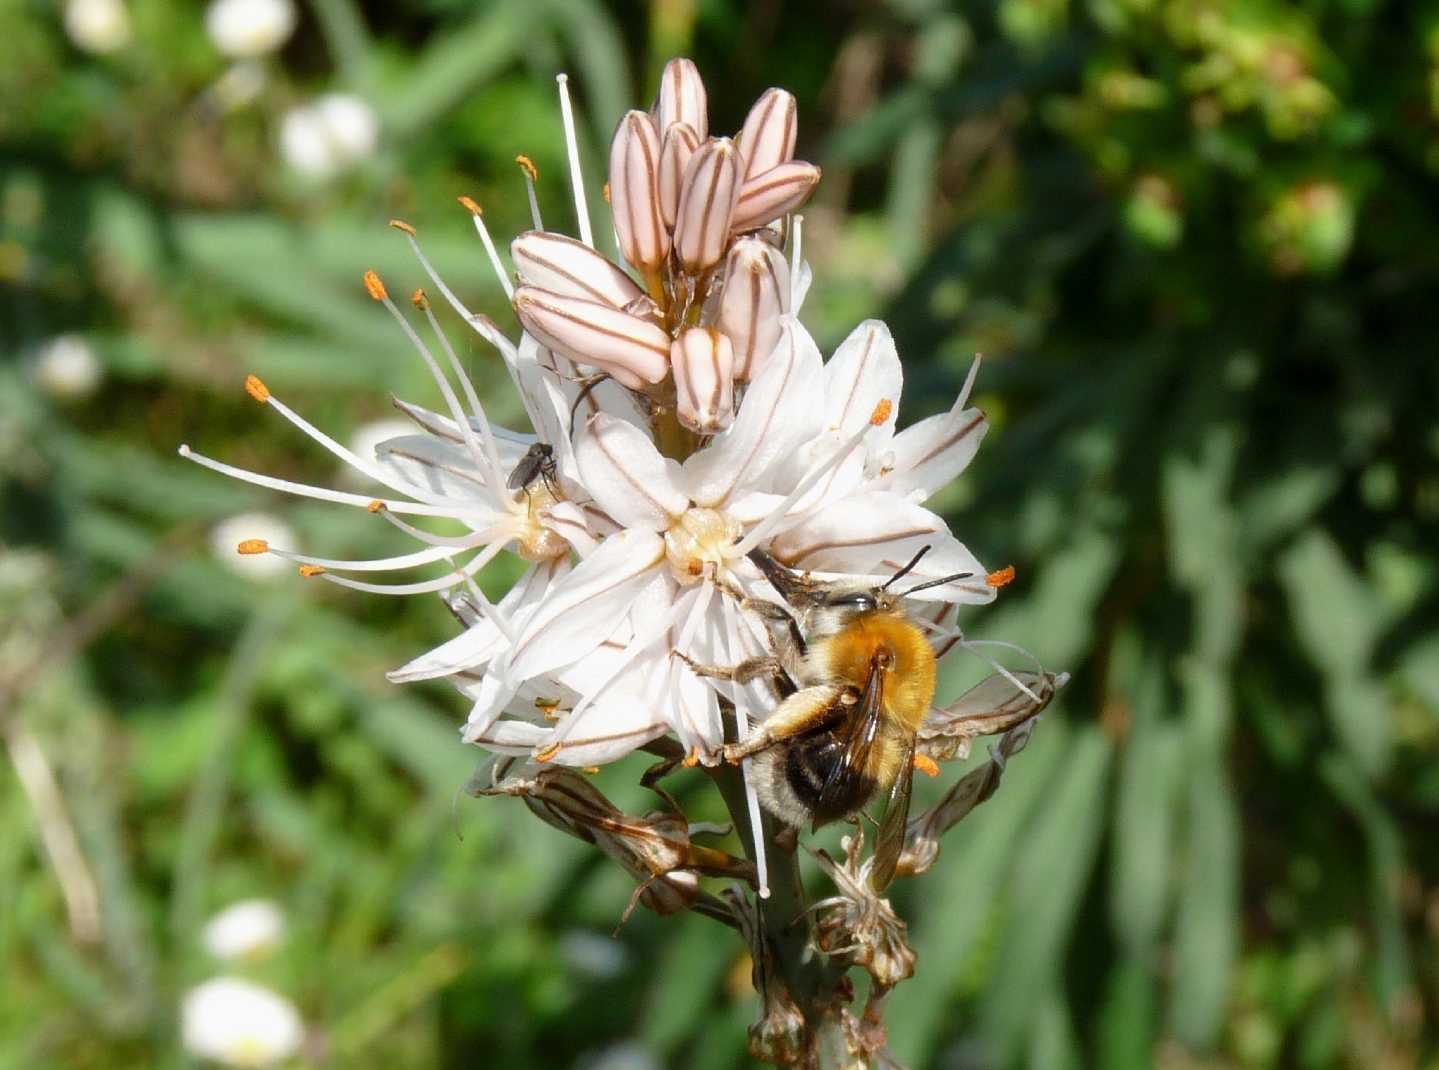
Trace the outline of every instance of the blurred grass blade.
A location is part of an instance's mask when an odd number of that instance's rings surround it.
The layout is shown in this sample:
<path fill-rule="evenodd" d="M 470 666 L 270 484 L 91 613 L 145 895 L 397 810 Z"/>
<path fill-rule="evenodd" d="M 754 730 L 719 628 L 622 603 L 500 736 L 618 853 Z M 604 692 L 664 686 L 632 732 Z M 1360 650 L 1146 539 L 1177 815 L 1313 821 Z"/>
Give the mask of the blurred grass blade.
<path fill-rule="evenodd" d="M 1009 918 L 994 974 L 985 994 L 983 1011 L 984 1029 L 998 1053 L 1013 1053 L 1022 1036 L 1034 1027 L 1035 989 L 1061 984 L 1063 956 L 1078 916 L 1087 881 L 1097 859 L 1104 822 L 1103 801 L 1107 785 L 1112 744 L 1098 727 L 1088 726 L 1078 729 L 1066 750 L 1064 764 L 1029 826 L 1016 842 L 1017 861 L 1008 904 Z"/>

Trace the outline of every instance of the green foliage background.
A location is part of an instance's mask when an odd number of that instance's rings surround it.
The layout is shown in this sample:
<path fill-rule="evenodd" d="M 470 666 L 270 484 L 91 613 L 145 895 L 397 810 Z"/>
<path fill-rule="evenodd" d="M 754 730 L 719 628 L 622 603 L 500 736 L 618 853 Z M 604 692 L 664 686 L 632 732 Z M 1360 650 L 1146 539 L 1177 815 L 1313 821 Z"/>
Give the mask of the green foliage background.
<path fill-rule="evenodd" d="M 0 21 L 0 730 L 0 1067 L 181 1066 L 175 1012 L 183 989 L 218 971 L 198 941 L 206 917 L 243 896 L 275 897 L 289 915 L 288 942 L 247 972 L 294 998 L 312 1029 L 313 1066 L 738 1066 L 754 1002 L 736 944 L 704 919 L 636 916 L 610 938 L 632 889 L 617 869 L 504 800 L 455 799 L 476 755 L 455 742 L 459 700 L 446 690 L 389 686 L 382 674 L 452 631 L 440 604 L 235 576 L 207 545 L 215 521 L 255 507 L 281 512 L 311 551 L 342 557 L 385 553 L 395 532 L 359 512 L 279 500 L 180 462 L 176 444 L 301 481 L 334 484 L 333 462 L 239 390 L 248 371 L 337 437 L 389 412 L 389 393 L 433 403 L 422 367 L 358 282 L 374 266 L 401 292 L 422 277 L 387 218 L 407 218 L 465 301 L 511 323 L 456 195 L 476 196 L 499 236 L 528 226 L 516 152 L 537 161 L 546 220 L 571 230 L 553 73 L 573 73 L 594 189 L 610 127 L 628 103 L 647 99 L 666 56 L 691 54 L 708 78 L 713 129 L 736 129 L 757 92 L 779 83 L 801 99 L 801 153 L 826 169 L 805 233 L 817 280 L 805 318 L 825 347 L 869 314 L 890 321 L 906 363 L 905 422 L 948 405 L 975 350 L 986 354 L 979 399 L 995 425 L 969 476 L 945 504 L 957 533 L 987 562 L 1016 564 L 1019 578 L 969 632 L 1017 641 L 1076 677 L 995 799 L 953 835 L 935 872 L 898 892 L 921 962 L 889 1014 L 895 1052 L 913 1067 L 1439 1067 L 1439 988 L 1439 418 L 1439 6 L 1379 0 L 1002 0 L 953 8 L 934 0 L 818 5 L 661 0 L 649 7 L 596 0 L 311 1 L 253 104 L 225 111 L 210 90 L 226 66 L 205 35 L 201 5 L 133 0 L 131 44 L 102 58 L 75 50 L 48 1 L 2 0 Z M 331 88 L 363 95 L 383 123 L 378 155 L 321 186 L 287 171 L 274 145 L 284 109 Z M 77 939 L 31 804 L 10 764 L 29 745 L 46 755 L 101 903 L 98 940 Z M 64 332 L 88 339 L 105 368 L 99 392 L 67 402 L 37 388 L 34 355 Z M 630 763 L 601 775 L 620 804 L 648 808 Z M 475 377 L 495 380 L 494 359 L 450 322 Z"/>

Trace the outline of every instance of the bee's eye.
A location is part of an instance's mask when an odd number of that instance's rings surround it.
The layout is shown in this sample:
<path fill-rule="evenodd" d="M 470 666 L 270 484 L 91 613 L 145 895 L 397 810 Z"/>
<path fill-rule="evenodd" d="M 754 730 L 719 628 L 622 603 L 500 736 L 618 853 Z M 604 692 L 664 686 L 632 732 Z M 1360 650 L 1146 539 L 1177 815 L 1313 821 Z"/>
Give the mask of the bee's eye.
<path fill-rule="evenodd" d="M 865 612 L 874 610 L 877 604 L 875 599 L 871 593 L 864 591 L 854 591 L 836 595 L 827 600 L 827 604 L 833 607 L 843 607 Z"/>

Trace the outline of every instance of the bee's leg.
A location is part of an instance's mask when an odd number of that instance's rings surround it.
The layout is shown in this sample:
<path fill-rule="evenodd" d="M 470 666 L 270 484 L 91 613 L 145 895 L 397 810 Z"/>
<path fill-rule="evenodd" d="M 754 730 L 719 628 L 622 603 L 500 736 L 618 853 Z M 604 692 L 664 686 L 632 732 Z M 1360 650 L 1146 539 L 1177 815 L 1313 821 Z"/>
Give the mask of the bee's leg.
<path fill-rule="evenodd" d="M 852 705 L 855 700 L 853 690 L 830 685 L 822 685 L 805 689 L 787 699 L 743 741 L 725 746 L 723 753 L 725 760 L 733 764 L 780 741 L 813 729 L 835 716 L 836 704 Z"/>
<path fill-rule="evenodd" d="M 675 651 L 673 655 L 684 661 L 697 676 L 728 680 L 742 685 L 764 678 L 781 678 L 789 682 L 779 659 L 771 655 L 756 656 L 745 660 L 733 666 L 723 666 L 698 663 L 679 651 Z"/>
<path fill-rule="evenodd" d="M 752 598 L 729 582 L 721 580 L 718 584 L 719 588 L 737 601 L 741 609 L 753 611 L 765 620 L 786 625 L 791 639 L 801 657 L 808 651 L 797 620 L 787 607 L 775 602 L 765 599 Z"/>

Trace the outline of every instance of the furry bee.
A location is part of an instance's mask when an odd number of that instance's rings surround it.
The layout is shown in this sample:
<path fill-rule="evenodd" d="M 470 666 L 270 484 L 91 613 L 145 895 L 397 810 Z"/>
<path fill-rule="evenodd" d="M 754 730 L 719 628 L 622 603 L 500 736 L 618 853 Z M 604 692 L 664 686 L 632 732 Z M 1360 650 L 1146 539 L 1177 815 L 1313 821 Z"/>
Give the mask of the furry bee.
<path fill-rule="evenodd" d="M 764 678 L 772 680 L 782 702 L 745 741 L 725 747 L 725 759 L 734 763 L 748 758 L 759 798 L 769 812 L 794 830 L 810 823 L 814 828 L 856 814 L 882 792 L 886 799 L 870 883 L 881 892 L 893 878 L 904 841 L 919 730 L 930 710 L 936 683 L 936 656 L 925 633 L 905 614 L 901 599 L 918 591 L 970 576 L 966 572 L 928 581 L 895 594 L 888 589 L 911 571 L 928 550 L 927 546 L 881 586 L 822 582 L 788 568 L 758 549 L 748 555 L 788 604 L 744 599 L 744 605 L 785 628 L 774 655 L 751 659 L 729 669 L 695 665 L 696 672 L 743 682 Z"/>

